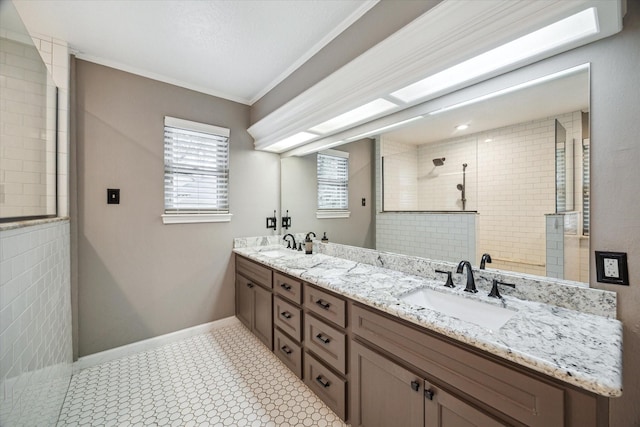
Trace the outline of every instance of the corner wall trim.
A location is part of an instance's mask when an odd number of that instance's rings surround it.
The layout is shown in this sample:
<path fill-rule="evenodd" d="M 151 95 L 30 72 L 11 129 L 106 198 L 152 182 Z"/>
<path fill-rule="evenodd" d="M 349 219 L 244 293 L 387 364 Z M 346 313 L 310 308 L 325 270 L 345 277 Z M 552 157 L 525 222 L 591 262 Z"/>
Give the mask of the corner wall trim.
<path fill-rule="evenodd" d="M 225 327 L 240 324 L 240 321 L 234 316 L 203 324 L 147 339 L 86 356 L 79 358 L 73 365 L 73 373 L 75 374 L 84 369 L 92 367 L 100 364 L 143 351 L 147 351 L 187 338 Z"/>

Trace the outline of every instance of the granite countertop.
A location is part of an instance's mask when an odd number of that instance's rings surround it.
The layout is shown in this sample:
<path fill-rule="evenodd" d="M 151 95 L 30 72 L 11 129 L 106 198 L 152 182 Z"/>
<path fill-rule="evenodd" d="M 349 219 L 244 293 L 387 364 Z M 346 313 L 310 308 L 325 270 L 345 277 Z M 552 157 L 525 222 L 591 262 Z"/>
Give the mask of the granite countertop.
<path fill-rule="evenodd" d="M 468 294 L 459 286 L 453 289 L 445 288 L 443 283 L 396 271 L 321 254 L 306 255 L 300 252 L 285 249 L 281 246 L 262 246 L 258 247 L 235 248 L 234 252 L 285 273 L 398 317 L 410 322 L 591 392 L 608 397 L 616 397 L 622 395 L 622 323 L 616 320 L 507 296 L 500 300 L 481 294 Z M 419 288 L 428 288 L 515 310 L 516 314 L 496 331 L 431 310 L 403 302 L 400 297 Z"/>

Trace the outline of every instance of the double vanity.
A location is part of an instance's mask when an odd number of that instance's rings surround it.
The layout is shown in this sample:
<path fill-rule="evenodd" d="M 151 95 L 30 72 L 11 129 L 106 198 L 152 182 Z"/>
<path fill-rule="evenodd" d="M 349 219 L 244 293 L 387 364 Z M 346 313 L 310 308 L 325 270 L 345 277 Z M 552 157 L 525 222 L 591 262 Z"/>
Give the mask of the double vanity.
<path fill-rule="evenodd" d="M 236 316 L 337 414 L 353 426 L 608 426 L 609 398 L 621 395 L 622 327 L 610 305 L 616 294 L 587 289 L 571 289 L 575 300 L 590 309 L 579 310 L 514 297 L 526 287 L 526 277 L 517 282 L 515 291 L 505 288 L 503 298 L 489 298 L 486 282 L 500 272 L 474 270 L 479 293 L 464 292 L 464 276 L 454 275 L 455 288 L 446 288 L 436 269 L 452 271 L 452 264 L 399 256 L 391 263 L 384 253 L 332 244 L 315 243 L 313 255 L 282 248 L 274 238 L 236 239 Z M 604 300 L 603 307 L 594 307 Z"/>

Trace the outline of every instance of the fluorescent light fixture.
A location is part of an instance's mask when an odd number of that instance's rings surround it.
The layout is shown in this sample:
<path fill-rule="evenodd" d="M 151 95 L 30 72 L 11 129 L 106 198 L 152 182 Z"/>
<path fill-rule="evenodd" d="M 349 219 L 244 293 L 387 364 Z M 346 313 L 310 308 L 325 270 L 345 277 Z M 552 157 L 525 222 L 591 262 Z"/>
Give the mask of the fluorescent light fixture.
<path fill-rule="evenodd" d="M 279 141 L 269 146 L 264 148 L 265 151 L 276 152 L 280 152 L 295 146 L 306 142 L 314 138 L 318 137 L 318 135 L 312 133 L 306 132 L 300 132 L 289 137 Z"/>
<path fill-rule="evenodd" d="M 575 41 L 598 33 L 599 31 L 595 8 L 589 8 L 545 27 L 458 64 L 392 93 L 392 96 L 406 103 L 412 102 L 440 92 L 447 89 L 475 79 L 482 76 L 515 64 L 526 59 L 571 43 Z"/>
<path fill-rule="evenodd" d="M 348 126 L 377 115 L 398 107 L 399 106 L 383 98 L 379 98 L 375 100 L 338 116 L 333 118 L 310 129 L 310 131 L 325 134 Z"/>
<path fill-rule="evenodd" d="M 305 156 L 305 155 L 329 149 L 343 144 L 347 142 L 346 140 L 340 140 L 336 141 L 317 145 L 314 145 L 317 143 L 312 143 L 291 151 L 288 155 L 295 156 Z"/>
<path fill-rule="evenodd" d="M 456 130 L 465 130 L 469 128 L 469 125 L 467 124 L 462 124 L 457 126 L 456 125 Z"/>
<path fill-rule="evenodd" d="M 406 120 L 388 125 L 369 131 L 360 134 L 349 138 L 345 141 L 349 142 L 369 136 L 379 134 L 387 130 L 404 125 L 405 124 L 424 118 L 424 116 L 420 115 Z"/>
<path fill-rule="evenodd" d="M 478 97 L 449 106 L 430 112 L 429 115 L 434 115 L 473 104 L 497 97 L 541 84 L 550 81 L 554 80 L 586 70 L 588 70 L 590 64 L 584 64 L 579 66 L 578 66 L 532 80 L 513 86 Z"/>

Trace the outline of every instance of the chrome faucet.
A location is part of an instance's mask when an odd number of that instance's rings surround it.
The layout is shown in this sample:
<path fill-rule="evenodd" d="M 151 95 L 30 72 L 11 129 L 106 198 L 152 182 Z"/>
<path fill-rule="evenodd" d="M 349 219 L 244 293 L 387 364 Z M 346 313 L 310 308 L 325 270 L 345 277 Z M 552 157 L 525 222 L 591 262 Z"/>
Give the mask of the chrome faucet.
<path fill-rule="evenodd" d="M 296 249 L 296 244 L 295 237 L 291 234 L 289 233 L 283 236 L 283 240 L 287 242 L 287 248 L 290 249 Z M 291 237 L 291 241 L 287 239 L 287 237 Z"/>
<path fill-rule="evenodd" d="M 464 268 L 466 267 L 467 273 L 467 282 L 464 291 L 469 292 L 476 293 L 478 292 L 476 288 L 472 268 L 470 262 L 463 260 L 458 264 L 456 272 L 459 274 L 462 274 Z"/>
<path fill-rule="evenodd" d="M 490 254 L 486 253 L 484 253 L 481 258 L 480 266 L 479 268 L 483 270 L 485 269 L 485 263 L 492 263 L 492 260 Z"/>

